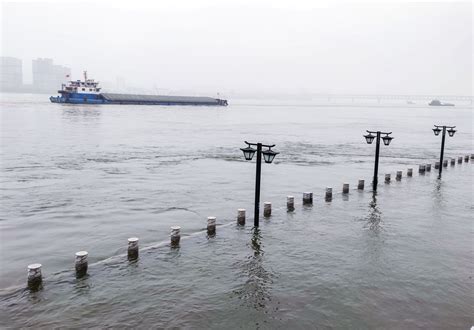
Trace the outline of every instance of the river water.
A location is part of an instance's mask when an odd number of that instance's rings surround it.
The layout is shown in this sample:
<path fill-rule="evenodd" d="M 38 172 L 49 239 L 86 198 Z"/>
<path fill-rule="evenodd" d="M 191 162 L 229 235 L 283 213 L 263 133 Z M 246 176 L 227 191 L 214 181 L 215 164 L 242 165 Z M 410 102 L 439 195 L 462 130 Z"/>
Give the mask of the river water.
<path fill-rule="evenodd" d="M 4 327 L 75 327 L 292 328 L 469 328 L 473 323 L 473 161 L 446 168 L 440 181 L 434 171 L 419 176 L 418 163 L 434 163 L 439 155 L 440 139 L 431 132 L 432 124 L 456 125 L 458 130 L 454 138 L 447 137 L 445 158 L 472 154 L 472 107 L 464 106 L 448 108 L 398 104 L 323 104 L 309 100 L 230 100 L 229 107 L 90 106 L 50 104 L 45 95 L 3 94 L 1 103 L 0 324 Z M 252 228 L 255 162 L 245 162 L 240 150 L 244 140 L 274 144 L 280 153 L 272 164 L 262 164 L 262 200 L 274 203 L 271 219 L 262 219 L 259 231 Z M 375 146 L 366 144 L 362 136 L 366 129 L 394 132 L 392 145 L 381 147 L 379 190 L 374 196 L 370 188 Z M 26 290 L 26 266 L 32 263 L 43 264 L 43 289 L 37 292 Z M 89 251 L 89 276 L 76 280 L 74 273 L 74 253 L 81 250 Z M 127 237 L 140 237 L 140 259 L 130 263 L 126 257 Z M 169 248 L 169 227 L 175 225 L 183 227 L 180 249 Z M 207 216 L 217 216 L 217 235 L 209 238 L 205 232 Z M 384 184 L 383 174 L 403 170 L 403 180 Z M 237 208 L 247 208 L 247 226 L 236 226 Z M 302 192 L 314 191 L 313 207 L 301 206 Z M 295 195 L 296 211 L 286 211 L 286 195 Z M 323 200 L 325 187 L 333 187 L 334 197 L 330 203 Z M 358 178 L 366 179 L 366 191 L 355 190 Z M 350 194 L 344 197 L 341 192 L 344 181 L 351 184 Z M 414 177 L 405 177 L 407 167 L 414 167 Z"/>

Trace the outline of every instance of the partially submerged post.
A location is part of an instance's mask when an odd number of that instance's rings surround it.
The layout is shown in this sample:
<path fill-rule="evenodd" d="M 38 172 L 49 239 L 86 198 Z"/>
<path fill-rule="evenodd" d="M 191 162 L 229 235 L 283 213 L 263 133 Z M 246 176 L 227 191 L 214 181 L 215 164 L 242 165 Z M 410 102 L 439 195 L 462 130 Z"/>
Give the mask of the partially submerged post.
<path fill-rule="evenodd" d="M 313 202 L 313 193 L 311 192 L 304 192 L 303 195 L 303 204 L 306 205 L 311 205 Z"/>
<path fill-rule="evenodd" d="M 413 175 L 413 168 L 408 168 L 407 171 L 407 177 L 412 177 Z"/>
<path fill-rule="evenodd" d="M 245 225 L 246 217 L 246 209 L 238 209 L 237 217 L 237 221 L 238 225 L 242 225 L 241 226 Z"/>
<path fill-rule="evenodd" d="M 264 209 L 263 216 L 267 218 L 271 216 L 271 202 L 264 202 Z"/>
<path fill-rule="evenodd" d="M 128 252 L 127 250 L 128 258 L 129 260 L 133 260 L 138 259 L 139 253 L 139 244 L 138 246 L 139 239 L 136 237 L 132 237 L 128 239 Z"/>
<path fill-rule="evenodd" d="M 36 264 L 32 264 L 28 265 L 28 274 L 27 281 L 28 287 L 29 289 L 34 291 L 40 288 L 40 287 L 42 283 L 42 276 L 41 269 L 42 265 L 38 263 L 34 263 Z"/>
<path fill-rule="evenodd" d="M 402 171 L 397 171 L 396 174 L 396 179 L 397 181 L 401 181 L 402 179 Z"/>
<path fill-rule="evenodd" d="M 295 207 L 294 209 L 294 196 L 287 196 L 287 210 L 290 211 L 294 211 Z"/>
<path fill-rule="evenodd" d="M 86 251 L 80 251 L 75 253 L 75 263 L 76 277 L 79 278 L 83 277 L 87 274 L 88 264 L 88 259 L 87 261 L 88 256 L 88 252 Z"/>
<path fill-rule="evenodd" d="M 455 166 L 455 165 L 456 162 L 454 158 L 451 158 L 450 162 L 451 166 Z"/>
<path fill-rule="evenodd" d="M 435 169 L 439 169 L 440 166 L 440 162 L 435 162 Z"/>
<path fill-rule="evenodd" d="M 325 200 L 327 201 L 331 201 L 332 199 L 332 187 L 326 187 L 325 196 Z"/>
<path fill-rule="evenodd" d="M 448 165 L 448 160 L 443 160 L 443 164 L 442 162 L 443 166 L 443 167 L 447 167 Z"/>
<path fill-rule="evenodd" d="M 458 164 L 461 164 L 463 161 L 463 157 L 461 156 L 459 157 L 458 158 Z"/>
<path fill-rule="evenodd" d="M 464 162 L 467 162 L 465 163 L 469 162 L 469 155 L 465 155 L 464 160 Z"/>
<path fill-rule="evenodd" d="M 214 216 L 209 216 L 207 219 L 207 229 L 208 235 L 215 235 L 216 231 L 216 217 Z"/>
<path fill-rule="evenodd" d="M 391 174 L 385 174 L 385 183 L 390 183 L 391 181 Z"/>
<path fill-rule="evenodd" d="M 426 164 L 426 171 L 429 172 L 431 171 L 431 164 Z"/>
<path fill-rule="evenodd" d="M 424 164 L 420 164 L 419 167 L 419 173 L 421 174 L 425 174 L 425 166 Z"/>
<path fill-rule="evenodd" d="M 180 239 L 180 231 L 181 227 L 179 226 L 172 226 L 171 229 L 171 236 L 170 234 L 171 242 L 171 247 L 179 247 Z"/>
<path fill-rule="evenodd" d="M 359 179 L 358 182 L 358 190 L 364 190 L 364 186 L 365 180 L 361 179 Z"/>
<path fill-rule="evenodd" d="M 348 194 L 349 192 L 349 183 L 343 183 L 343 187 L 342 192 L 344 194 Z"/>

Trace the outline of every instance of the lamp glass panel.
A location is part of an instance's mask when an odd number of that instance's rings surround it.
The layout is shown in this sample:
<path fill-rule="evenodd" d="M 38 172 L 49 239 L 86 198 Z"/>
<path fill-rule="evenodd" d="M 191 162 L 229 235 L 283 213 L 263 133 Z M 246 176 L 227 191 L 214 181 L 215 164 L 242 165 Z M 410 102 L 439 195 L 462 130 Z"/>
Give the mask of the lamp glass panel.
<path fill-rule="evenodd" d="M 241 149 L 244 154 L 245 159 L 248 160 L 252 160 L 253 157 L 256 151 L 254 148 L 252 148 L 249 146 L 250 147 L 242 148 Z"/>
<path fill-rule="evenodd" d="M 375 137 L 374 135 L 370 134 L 366 135 L 364 135 L 365 138 L 367 143 L 370 144 L 372 143 Z"/>
<path fill-rule="evenodd" d="M 262 152 L 264 160 L 267 163 L 272 163 L 275 157 L 278 153 L 271 150 L 266 150 Z"/>
<path fill-rule="evenodd" d="M 385 145 L 387 146 L 392 142 L 390 141 L 394 138 L 387 136 L 386 136 L 382 138 Z"/>

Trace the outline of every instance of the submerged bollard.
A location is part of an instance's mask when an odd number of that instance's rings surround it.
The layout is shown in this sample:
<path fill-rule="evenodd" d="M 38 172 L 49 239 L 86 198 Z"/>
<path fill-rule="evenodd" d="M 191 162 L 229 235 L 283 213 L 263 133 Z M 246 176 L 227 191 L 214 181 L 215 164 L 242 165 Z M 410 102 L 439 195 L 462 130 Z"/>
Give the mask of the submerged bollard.
<path fill-rule="evenodd" d="M 38 263 L 34 263 L 36 264 L 31 264 L 27 266 L 28 271 L 27 284 L 29 289 L 34 290 L 36 290 L 41 286 L 42 282 L 42 278 L 41 269 L 42 265 Z"/>
<path fill-rule="evenodd" d="M 408 168 L 407 171 L 407 177 L 412 177 L 413 175 L 413 168 Z"/>
<path fill-rule="evenodd" d="M 359 179 L 358 182 L 358 190 L 364 190 L 364 185 L 365 181 L 363 179 Z"/>
<path fill-rule="evenodd" d="M 245 225 L 246 217 L 246 209 L 238 209 L 237 217 L 237 221 L 238 225 Z"/>
<path fill-rule="evenodd" d="M 87 274 L 88 265 L 88 261 L 87 259 L 88 255 L 88 251 L 80 251 L 75 253 L 75 263 L 76 277 L 78 278 L 82 277 Z"/>
<path fill-rule="evenodd" d="M 458 157 L 458 164 L 461 164 L 463 161 L 463 157 L 461 156 L 462 157 Z"/>
<path fill-rule="evenodd" d="M 465 155 L 464 159 L 464 163 L 465 161 L 466 163 L 469 162 L 469 156 L 467 155 Z"/>
<path fill-rule="evenodd" d="M 264 211 L 263 213 L 264 217 L 270 217 L 271 215 L 271 202 L 264 202 Z"/>
<path fill-rule="evenodd" d="M 174 247 L 179 247 L 180 239 L 180 231 L 181 227 L 179 226 L 172 226 L 171 229 L 171 236 L 170 234 L 171 242 L 171 246 Z"/>
<path fill-rule="evenodd" d="M 303 204 L 306 205 L 311 205 L 313 202 L 313 193 L 311 192 L 304 192 L 303 195 Z"/>
<path fill-rule="evenodd" d="M 287 210 L 290 211 L 294 211 L 294 196 L 287 196 Z"/>
<path fill-rule="evenodd" d="M 431 164 L 426 164 L 426 171 L 429 172 L 431 171 Z"/>
<path fill-rule="evenodd" d="M 426 168 L 424 164 L 420 164 L 419 167 L 419 172 L 420 174 L 424 174 L 425 172 L 425 170 Z"/>
<path fill-rule="evenodd" d="M 385 174 L 385 183 L 390 183 L 391 181 L 391 174 Z"/>
<path fill-rule="evenodd" d="M 448 160 L 443 160 L 443 167 L 447 167 L 448 165 Z"/>
<path fill-rule="evenodd" d="M 454 166 L 456 162 L 454 158 L 451 158 L 450 162 L 451 166 Z"/>
<path fill-rule="evenodd" d="M 348 194 L 349 192 L 349 183 L 343 183 L 343 187 L 342 192 L 344 194 Z"/>
<path fill-rule="evenodd" d="M 472 159 L 474 159 L 474 154 L 471 154 L 470 157 Z"/>
<path fill-rule="evenodd" d="M 331 201 L 332 199 L 332 187 L 326 187 L 325 196 L 325 200 L 327 201 Z"/>
<path fill-rule="evenodd" d="M 207 219 L 207 231 L 209 235 L 214 235 L 216 231 L 216 217 L 212 216 L 209 216 Z"/>
<path fill-rule="evenodd" d="M 396 174 L 396 179 L 397 181 L 401 181 L 402 179 L 402 171 L 397 171 Z"/>
<path fill-rule="evenodd" d="M 139 240 L 137 237 L 131 237 L 133 238 L 128 238 L 128 252 L 127 250 L 128 258 L 129 260 L 133 260 L 138 259 L 139 253 L 139 248 L 138 244 Z"/>
<path fill-rule="evenodd" d="M 435 169 L 439 169 L 440 166 L 440 162 L 435 162 Z"/>

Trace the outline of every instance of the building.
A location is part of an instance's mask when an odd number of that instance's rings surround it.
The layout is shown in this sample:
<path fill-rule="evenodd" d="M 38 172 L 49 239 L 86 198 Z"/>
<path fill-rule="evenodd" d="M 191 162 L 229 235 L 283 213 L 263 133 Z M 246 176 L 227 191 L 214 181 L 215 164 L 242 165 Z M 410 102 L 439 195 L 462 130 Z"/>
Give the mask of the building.
<path fill-rule="evenodd" d="M 52 59 L 44 58 L 39 58 L 32 61 L 33 75 L 33 87 L 35 91 L 42 92 L 53 92 L 61 88 L 61 84 L 65 83 L 66 81 L 70 79 L 71 69 L 67 67 L 59 65 L 55 65 Z"/>
<path fill-rule="evenodd" d="M 3 91 L 20 91 L 23 86 L 23 79 L 22 60 L 12 57 L 0 57 L 0 89 Z"/>

